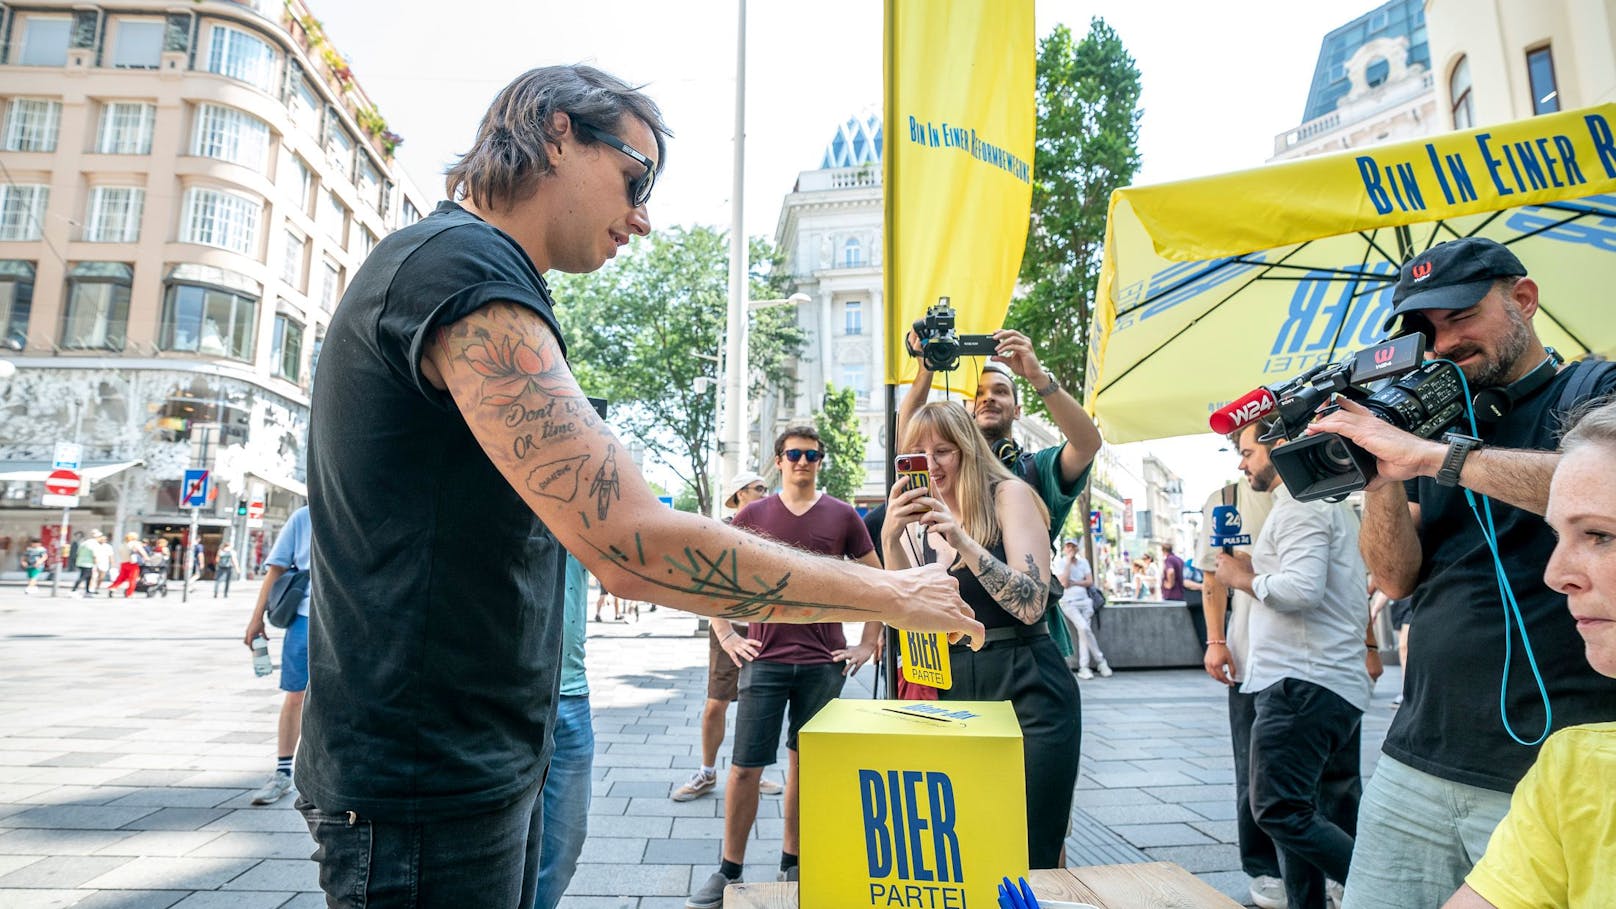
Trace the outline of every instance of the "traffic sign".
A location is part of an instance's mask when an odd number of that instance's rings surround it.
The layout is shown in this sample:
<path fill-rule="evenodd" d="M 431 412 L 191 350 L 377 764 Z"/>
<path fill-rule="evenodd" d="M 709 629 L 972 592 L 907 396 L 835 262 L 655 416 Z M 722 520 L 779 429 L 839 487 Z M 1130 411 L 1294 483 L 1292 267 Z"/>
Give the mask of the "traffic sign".
<path fill-rule="evenodd" d="M 249 503 L 248 507 L 247 516 L 251 520 L 256 520 L 263 518 L 265 511 L 265 503 L 260 500 L 256 500 Z"/>
<path fill-rule="evenodd" d="M 51 472 L 45 480 L 45 487 L 47 492 L 53 495 L 72 496 L 77 494 L 82 484 L 81 476 L 72 469 L 59 468 Z"/>
<path fill-rule="evenodd" d="M 208 497 L 210 474 L 207 469 L 186 469 L 182 485 L 180 506 L 188 508 L 199 508 L 205 506 Z"/>
<path fill-rule="evenodd" d="M 78 443 L 66 442 L 59 442 L 55 444 L 53 459 L 53 469 L 64 469 L 76 471 L 81 467 L 81 447 Z"/>

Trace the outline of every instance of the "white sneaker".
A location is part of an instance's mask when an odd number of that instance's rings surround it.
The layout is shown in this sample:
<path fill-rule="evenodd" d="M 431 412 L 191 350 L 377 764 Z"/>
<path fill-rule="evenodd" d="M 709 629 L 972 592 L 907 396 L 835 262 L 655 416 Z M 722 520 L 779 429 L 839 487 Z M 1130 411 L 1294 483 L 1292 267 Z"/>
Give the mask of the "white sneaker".
<path fill-rule="evenodd" d="M 1085 680 L 1089 680 L 1094 678 L 1094 673 L 1086 666 L 1079 669 L 1076 674 L 1077 678 Z"/>
<path fill-rule="evenodd" d="M 1269 876 L 1258 876 L 1251 879 L 1250 892 L 1252 903 L 1260 909 L 1286 909 L 1288 902 L 1284 886 L 1281 879 Z"/>
<path fill-rule="evenodd" d="M 1331 909 L 1340 909 L 1344 895 L 1344 885 L 1332 880 L 1326 880 L 1326 895 L 1328 904 Z"/>
<path fill-rule="evenodd" d="M 291 776 L 276 771 L 263 786 L 253 792 L 251 798 L 251 804 L 257 806 L 270 805 L 282 798 L 290 791 L 292 784 Z"/>
<path fill-rule="evenodd" d="M 780 795 L 784 792 L 784 787 L 782 783 L 763 777 L 759 783 L 759 790 L 762 795 Z"/>
<path fill-rule="evenodd" d="M 716 786 L 716 773 L 708 776 L 699 769 L 694 772 L 689 780 L 674 790 L 670 797 L 673 801 L 680 802 L 688 801 L 713 792 Z"/>
<path fill-rule="evenodd" d="M 1098 662 L 1097 671 L 1100 676 L 1108 678 L 1113 675 L 1113 671 L 1109 666 L 1106 661 L 1102 659 Z"/>

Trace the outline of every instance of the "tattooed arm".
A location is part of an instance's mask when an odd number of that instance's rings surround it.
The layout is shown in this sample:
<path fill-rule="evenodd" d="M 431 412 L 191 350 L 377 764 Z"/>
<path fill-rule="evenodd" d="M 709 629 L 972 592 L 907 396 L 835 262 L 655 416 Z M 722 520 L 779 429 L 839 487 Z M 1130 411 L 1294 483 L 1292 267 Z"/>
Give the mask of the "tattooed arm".
<path fill-rule="evenodd" d="M 439 330 L 423 355 L 422 372 L 436 386 L 448 391 L 491 462 L 568 550 L 613 593 L 703 614 L 748 621 L 887 621 L 908 629 L 980 634 L 982 628 L 959 599 L 956 584 L 938 567 L 897 574 L 801 552 L 662 505 L 626 456 L 626 450 L 595 413 L 570 372 L 553 333 L 537 314 L 516 304 L 495 303 Z"/>
<path fill-rule="evenodd" d="M 1050 554 L 1048 542 L 1048 520 L 1040 518 L 1035 491 L 1025 483 L 1007 481 L 999 484 L 995 494 L 995 507 L 1005 545 L 1006 559 L 1002 562 L 962 531 L 945 509 L 935 508 L 920 520 L 942 532 L 986 590 L 1002 608 L 1027 625 L 1034 624 L 1043 618 L 1050 588 Z"/>

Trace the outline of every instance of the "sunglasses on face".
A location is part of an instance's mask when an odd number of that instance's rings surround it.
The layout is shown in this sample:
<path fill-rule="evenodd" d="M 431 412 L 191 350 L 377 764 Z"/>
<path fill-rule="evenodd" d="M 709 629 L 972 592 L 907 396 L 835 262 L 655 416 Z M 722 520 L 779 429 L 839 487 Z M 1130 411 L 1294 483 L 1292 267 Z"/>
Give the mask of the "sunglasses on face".
<path fill-rule="evenodd" d="M 767 494 L 767 487 L 760 483 L 745 487 L 749 490 L 761 494 Z"/>
<path fill-rule="evenodd" d="M 819 462 L 823 456 L 822 452 L 816 449 L 811 449 L 807 450 L 794 448 L 784 449 L 783 453 L 790 463 L 795 463 L 804 458 L 811 464 Z"/>
<path fill-rule="evenodd" d="M 618 137 L 585 124 L 579 124 L 579 128 L 592 136 L 595 140 L 614 148 L 641 164 L 645 169 L 644 173 L 630 182 L 628 189 L 631 205 L 636 208 L 646 205 L 654 185 L 656 174 L 654 166 L 650 159 L 630 146 Z"/>

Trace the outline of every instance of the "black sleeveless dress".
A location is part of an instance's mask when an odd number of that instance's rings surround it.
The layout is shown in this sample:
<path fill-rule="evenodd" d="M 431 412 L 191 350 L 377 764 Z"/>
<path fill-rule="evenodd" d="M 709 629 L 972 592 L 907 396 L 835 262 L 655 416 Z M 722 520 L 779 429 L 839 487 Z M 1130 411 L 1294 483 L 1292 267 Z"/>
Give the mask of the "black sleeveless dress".
<path fill-rule="evenodd" d="M 976 653 L 963 644 L 950 647 L 953 687 L 940 693 L 941 700 L 1010 701 L 1017 716 L 1023 736 L 1030 869 L 1059 868 L 1061 850 L 1068 830 L 1079 761 L 1081 733 L 1079 689 L 1042 620 L 1028 626 L 999 606 L 968 567 L 962 565 L 948 572 L 959 581 L 960 596 L 988 629 L 1006 629 L 991 635 L 992 640 Z M 988 551 L 1002 562 L 1006 557 L 1002 540 Z"/>

